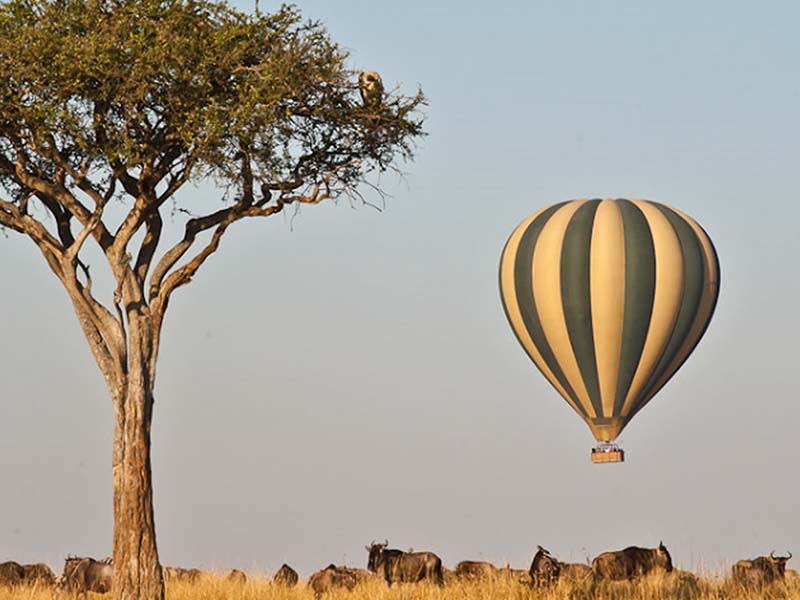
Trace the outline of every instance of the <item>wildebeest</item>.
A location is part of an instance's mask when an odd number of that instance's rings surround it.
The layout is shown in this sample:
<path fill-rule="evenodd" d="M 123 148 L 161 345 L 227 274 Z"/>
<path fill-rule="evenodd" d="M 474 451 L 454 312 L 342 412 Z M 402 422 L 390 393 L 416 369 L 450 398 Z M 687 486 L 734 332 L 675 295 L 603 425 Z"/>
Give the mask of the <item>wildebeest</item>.
<path fill-rule="evenodd" d="M 46 564 L 40 563 L 35 564 L 30 564 L 22 565 L 24 572 L 24 583 L 27 585 L 47 586 L 47 587 L 55 585 L 56 581 L 56 577 L 52 570 Z"/>
<path fill-rule="evenodd" d="M 382 573 L 386 582 L 390 586 L 394 583 L 416 583 L 425 580 L 429 580 L 436 584 L 441 586 L 443 582 L 442 566 L 441 559 L 435 554 L 431 552 L 413 552 L 407 553 L 400 550 L 387 548 L 388 541 L 382 544 L 373 543 L 365 548 L 369 553 L 367 569 L 372 572 L 378 574 Z"/>
<path fill-rule="evenodd" d="M 276 585 L 284 587 L 293 587 L 298 584 L 299 578 L 298 573 L 288 565 L 284 563 L 275 574 L 272 580 L 272 582 Z"/>
<path fill-rule="evenodd" d="M 195 583 L 202 577 L 202 571 L 195 568 L 189 569 L 165 566 L 161 569 L 166 582 L 182 582 Z"/>
<path fill-rule="evenodd" d="M 320 598 L 324 594 L 337 589 L 344 589 L 351 591 L 360 583 L 364 580 L 364 576 L 360 569 L 352 569 L 344 566 L 338 567 L 334 564 L 330 564 L 325 568 L 313 574 L 309 579 L 308 585 L 314 593 L 316 598 Z"/>
<path fill-rule="evenodd" d="M 14 587 L 23 584 L 25 580 L 25 572 L 23 566 L 13 561 L 8 561 L 6 562 L 0 563 L 0 586 Z"/>
<path fill-rule="evenodd" d="M 545 586 L 553 584 L 558 580 L 560 572 L 560 563 L 552 556 L 548 550 L 539 545 L 532 561 L 529 571 L 532 586 Z"/>
<path fill-rule="evenodd" d="M 92 558 L 68 557 L 65 561 L 64 571 L 58 583 L 58 590 L 85 595 L 89 592 L 102 593 L 110 592 L 113 578 L 113 567 L 111 559 L 106 559 L 99 561 Z"/>
<path fill-rule="evenodd" d="M 497 575 L 498 569 L 492 564 L 488 562 L 478 561 L 460 561 L 455 568 L 455 573 L 458 578 L 468 580 L 473 580 L 491 578 Z"/>
<path fill-rule="evenodd" d="M 237 569 L 232 569 L 226 578 L 226 582 L 234 584 L 242 585 L 247 582 L 247 578 L 245 573 Z"/>
<path fill-rule="evenodd" d="M 597 578 L 612 580 L 628 580 L 654 572 L 659 571 L 671 572 L 673 567 L 670 554 L 661 541 L 657 548 L 651 549 L 631 546 L 620 551 L 606 552 L 599 555 L 592 561 L 592 570 Z"/>
<path fill-rule="evenodd" d="M 770 584 L 776 581 L 785 581 L 786 563 L 792 556 L 791 551 L 786 557 L 774 556 L 774 551 L 767 557 L 762 556 L 751 560 L 741 560 L 734 564 L 732 568 L 732 575 L 734 582 L 746 586 L 758 586 Z"/>

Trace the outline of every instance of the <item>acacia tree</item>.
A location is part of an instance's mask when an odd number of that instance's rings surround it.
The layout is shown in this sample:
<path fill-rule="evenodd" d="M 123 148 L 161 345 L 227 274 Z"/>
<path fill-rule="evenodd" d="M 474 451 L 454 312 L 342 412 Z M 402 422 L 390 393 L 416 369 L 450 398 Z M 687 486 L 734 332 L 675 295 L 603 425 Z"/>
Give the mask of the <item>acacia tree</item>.
<path fill-rule="evenodd" d="M 218 0 L 10 0 L 0 11 L 0 227 L 31 239 L 65 290 L 109 390 L 115 414 L 112 460 L 114 531 L 114 598 L 163 598 L 163 583 L 157 553 L 152 500 L 150 433 L 157 358 L 165 314 L 173 292 L 189 283 L 209 257 L 216 252 L 225 233 L 239 220 L 273 216 L 290 205 L 317 204 L 346 194 L 355 199 L 374 174 L 412 158 L 415 140 L 422 135 L 421 92 L 406 97 L 396 90 L 365 106 L 359 98 L 356 74 L 348 68 L 347 57 L 319 23 L 304 21 L 296 9 L 288 5 L 269 15 L 239 13 Z M 184 189 L 187 183 L 210 179 L 220 191 L 220 204 L 202 213 L 203 204 Z M 112 286 L 94 285 L 87 254 L 98 256 Z M 170 244 L 161 244 L 165 218 L 177 219 L 182 233 Z"/>

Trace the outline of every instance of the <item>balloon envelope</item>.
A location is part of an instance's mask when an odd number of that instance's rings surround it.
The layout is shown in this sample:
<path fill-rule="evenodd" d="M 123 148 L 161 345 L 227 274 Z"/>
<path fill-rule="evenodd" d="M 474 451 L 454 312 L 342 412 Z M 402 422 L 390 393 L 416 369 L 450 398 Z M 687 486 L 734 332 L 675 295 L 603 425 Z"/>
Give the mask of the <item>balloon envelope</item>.
<path fill-rule="evenodd" d="M 506 315 L 521 345 L 542 373 L 587 424 L 598 441 L 613 441 L 636 413 L 644 407 L 684 363 L 704 333 L 715 308 L 719 287 L 719 264 L 713 244 L 703 229 L 687 215 L 663 204 L 641 200 L 573 200 L 545 208 L 525 219 L 511 234 L 500 261 L 500 291 Z"/>

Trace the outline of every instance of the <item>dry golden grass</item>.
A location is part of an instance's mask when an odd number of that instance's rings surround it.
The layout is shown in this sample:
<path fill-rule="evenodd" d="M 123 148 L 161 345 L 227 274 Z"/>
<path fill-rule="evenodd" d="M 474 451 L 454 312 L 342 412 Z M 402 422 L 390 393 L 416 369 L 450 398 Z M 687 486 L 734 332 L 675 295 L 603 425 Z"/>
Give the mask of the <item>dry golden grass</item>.
<path fill-rule="evenodd" d="M 551 589 L 533 590 L 515 581 L 501 577 L 490 581 L 453 583 L 441 588 L 429 585 L 403 585 L 389 588 L 380 580 L 373 580 L 359 586 L 352 592 L 338 591 L 325 596 L 327 600 L 580 600 L 800 600 L 800 582 L 794 581 L 758 591 L 732 587 L 728 584 L 700 579 L 683 571 L 669 576 L 654 576 L 631 583 L 608 583 L 594 584 L 589 580 L 571 583 L 561 582 Z M 222 577 L 208 577 L 194 584 L 177 582 L 167 584 L 166 600 L 314 600 L 314 595 L 304 582 L 289 590 L 272 585 L 268 579 L 253 578 L 244 585 L 227 583 Z M 24 588 L 13 590 L 0 587 L 0 600 L 65 600 L 66 596 L 56 596 L 52 590 Z M 89 593 L 89 600 L 98 600 L 109 597 Z"/>

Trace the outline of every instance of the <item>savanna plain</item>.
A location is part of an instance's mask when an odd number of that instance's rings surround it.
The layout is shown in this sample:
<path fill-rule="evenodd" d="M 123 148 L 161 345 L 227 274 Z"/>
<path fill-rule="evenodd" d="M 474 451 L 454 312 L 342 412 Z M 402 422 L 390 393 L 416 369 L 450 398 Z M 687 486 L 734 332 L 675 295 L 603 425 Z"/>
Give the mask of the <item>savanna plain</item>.
<path fill-rule="evenodd" d="M 794 578 L 759 589 L 747 589 L 725 580 L 721 575 L 702 577 L 678 570 L 671 574 L 656 574 L 631 582 L 612 582 L 594 583 L 590 581 L 572 582 L 561 581 L 549 588 L 537 589 L 508 577 L 495 577 L 474 581 L 452 581 L 441 587 L 428 584 L 404 584 L 388 587 L 383 581 L 375 579 L 362 583 L 352 590 L 336 590 L 321 596 L 328 600 L 478 600 L 510 599 L 515 600 L 726 600 L 800 599 L 800 580 Z M 166 600 L 315 600 L 315 594 L 303 579 L 291 589 L 271 583 L 269 576 L 251 575 L 246 583 L 227 582 L 224 576 L 209 575 L 198 582 L 166 582 Z M 70 595 L 32 586 L 12 589 L 0 587 L 0 600 L 63 600 Z M 97 594 L 89 592 L 86 598 L 94 600 L 109 597 L 109 594 Z"/>

